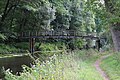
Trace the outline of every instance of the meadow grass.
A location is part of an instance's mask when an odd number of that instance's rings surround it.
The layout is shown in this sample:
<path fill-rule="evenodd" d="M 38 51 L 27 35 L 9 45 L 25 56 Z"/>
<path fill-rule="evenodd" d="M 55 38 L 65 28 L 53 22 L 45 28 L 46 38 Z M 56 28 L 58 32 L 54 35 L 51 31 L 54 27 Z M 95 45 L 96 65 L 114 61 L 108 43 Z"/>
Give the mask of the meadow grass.
<path fill-rule="evenodd" d="M 68 58 L 66 62 L 67 64 L 68 62 L 67 66 L 68 65 L 64 71 L 64 73 L 66 73 L 65 77 L 66 79 L 64 80 L 103 80 L 103 79 L 96 70 L 94 66 L 93 65 L 95 61 L 99 56 L 99 54 L 98 54 L 94 51 L 92 50 L 88 50 L 90 51 L 78 51 L 71 54 L 73 55 L 71 59 L 71 55 L 67 56 Z"/>
<path fill-rule="evenodd" d="M 113 54 L 107 58 L 102 61 L 101 66 L 103 70 L 107 73 L 109 78 L 111 79 L 109 80 L 120 80 L 120 53 L 115 53 Z"/>
<path fill-rule="evenodd" d="M 84 51 L 76 51 L 67 53 L 65 52 L 64 54 L 54 55 L 51 57 L 49 57 L 49 60 L 42 62 L 44 63 L 39 62 L 39 60 L 36 60 L 36 64 L 31 66 L 33 67 L 31 68 L 30 68 L 24 65 L 23 68 L 24 69 L 22 73 L 20 73 L 20 76 L 13 75 L 8 69 L 5 73 L 6 73 L 5 79 L 8 80 L 103 80 L 103 79 L 96 70 L 94 66 L 93 65 L 93 64 L 95 61 L 99 56 L 100 55 L 96 52 L 92 50 L 87 50 L 89 51 L 82 50 Z"/>

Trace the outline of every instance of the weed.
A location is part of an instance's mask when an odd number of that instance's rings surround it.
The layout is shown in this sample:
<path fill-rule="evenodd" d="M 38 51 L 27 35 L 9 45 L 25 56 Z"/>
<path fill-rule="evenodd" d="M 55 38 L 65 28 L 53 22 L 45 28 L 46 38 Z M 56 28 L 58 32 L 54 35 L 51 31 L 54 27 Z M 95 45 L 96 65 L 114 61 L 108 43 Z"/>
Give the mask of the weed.
<path fill-rule="evenodd" d="M 91 50 L 91 51 L 87 52 L 89 51 L 78 51 L 72 52 L 65 54 L 60 54 L 54 55 L 50 57 L 49 56 L 49 60 L 47 60 L 42 63 L 38 60 L 36 60 L 36 63 L 30 68 L 24 65 L 23 68 L 24 69 L 22 73 L 20 73 L 20 76 L 13 75 L 9 70 L 5 71 L 6 76 L 5 77 L 6 80 L 103 80 L 102 78 L 95 69 L 93 65 L 93 61 L 96 59 L 96 55 L 98 55 L 98 54 Z"/>

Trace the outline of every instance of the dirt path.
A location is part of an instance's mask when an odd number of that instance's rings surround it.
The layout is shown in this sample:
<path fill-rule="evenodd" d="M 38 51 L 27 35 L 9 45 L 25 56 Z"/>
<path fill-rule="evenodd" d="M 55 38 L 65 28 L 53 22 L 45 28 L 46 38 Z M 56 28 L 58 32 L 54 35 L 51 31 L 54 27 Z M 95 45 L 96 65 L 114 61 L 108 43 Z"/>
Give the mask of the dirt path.
<path fill-rule="evenodd" d="M 110 56 L 112 54 L 108 54 L 110 55 L 103 56 L 98 59 L 95 63 L 94 65 L 96 69 L 104 79 L 105 80 L 110 80 L 106 73 L 101 69 L 100 64 L 102 60 Z"/>

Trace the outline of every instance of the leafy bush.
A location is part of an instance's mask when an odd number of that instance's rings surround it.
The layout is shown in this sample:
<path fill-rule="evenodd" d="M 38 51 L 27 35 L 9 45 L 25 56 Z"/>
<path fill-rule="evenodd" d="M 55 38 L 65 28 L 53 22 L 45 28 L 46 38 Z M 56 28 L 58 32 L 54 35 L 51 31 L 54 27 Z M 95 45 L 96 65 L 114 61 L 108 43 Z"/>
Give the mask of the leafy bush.
<path fill-rule="evenodd" d="M 16 48 L 25 49 L 23 50 L 28 50 L 29 48 L 29 43 L 27 42 L 23 42 L 19 43 L 15 43 L 14 45 Z"/>
<path fill-rule="evenodd" d="M 77 51 L 73 53 L 69 53 L 69 55 L 67 54 L 62 54 L 54 55 L 51 57 L 49 57 L 49 60 L 45 61 L 42 63 L 37 60 L 34 61 L 37 63 L 30 68 L 24 65 L 23 68 L 24 69 L 22 73 L 20 73 L 20 76 L 13 75 L 10 71 L 10 70 L 5 71 L 6 76 L 5 77 L 6 80 L 103 80 L 101 76 L 99 74 L 95 69 L 93 66 L 93 64 L 91 60 L 92 59 L 99 54 L 93 53 L 92 52 L 91 54 L 92 50 L 87 52 L 85 51 L 79 52 Z M 90 53 L 91 53 L 90 57 L 89 55 L 90 58 L 86 58 L 86 60 L 83 60 L 83 56 L 84 58 Z"/>
<path fill-rule="evenodd" d="M 81 39 L 76 39 L 74 43 L 75 45 L 75 47 L 76 45 L 78 49 L 84 48 L 83 47 L 84 41 Z"/>
<path fill-rule="evenodd" d="M 60 53 L 58 52 L 66 49 L 66 48 L 65 44 L 60 42 L 59 43 L 57 42 L 53 43 L 38 43 L 35 45 L 38 49 L 40 51 L 42 52 L 40 53 L 50 56 L 54 54 L 54 51 L 56 54 L 56 52 Z"/>
<path fill-rule="evenodd" d="M 2 44 L 0 44 L 0 53 L 7 53 L 18 52 L 20 50 L 18 49 L 13 46 Z"/>
<path fill-rule="evenodd" d="M 0 33 L 0 40 L 6 40 L 7 38 L 5 35 Z"/>
<path fill-rule="evenodd" d="M 42 53 L 49 56 L 55 54 L 52 52 L 48 52 L 51 51 L 58 51 L 59 50 L 57 46 L 55 44 L 47 43 L 41 43 L 41 45 L 39 47 L 40 51 L 43 51 L 40 53 Z"/>
<path fill-rule="evenodd" d="M 19 74 L 21 75 L 19 76 L 13 75 L 9 69 L 5 72 L 6 76 L 5 77 L 6 80 L 63 80 L 62 77 L 63 79 L 63 75 L 61 69 L 62 71 L 62 64 L 59 62 L 61 62 L 57 55 L 53 55 L 55 56 L 50 57 L 49 61 L 46 61 L 41 64 L 39 63 L 42 63 L 36 60 L 36 64 L 31 66 L 33 67 L 32 68 L 26 67 L 28 66 L 23 65 L 23 72 Z"/>
<path fill-rule="evenodd" d="M 66 50 L 67 48 L 65 44 L 66 43 L 60 42 L 56 42 L 55 44 L 58 48 L 60 50 Z"/>
<path fill-rule="evenodd" d="M 83 47 L 84 41 L 80 39 L 75 39 L 77 40 L 72 39 L 74 40 L 71 40 L 68 42 L 69 48 L 73 50 L 76 49 L 82 49 Z"/>

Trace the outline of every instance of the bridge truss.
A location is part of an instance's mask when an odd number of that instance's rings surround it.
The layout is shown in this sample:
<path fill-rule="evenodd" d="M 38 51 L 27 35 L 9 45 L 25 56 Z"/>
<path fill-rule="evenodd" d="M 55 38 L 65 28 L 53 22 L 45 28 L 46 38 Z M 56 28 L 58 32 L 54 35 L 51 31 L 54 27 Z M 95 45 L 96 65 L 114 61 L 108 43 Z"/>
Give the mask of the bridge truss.
<path fill-rule="evenodd" d="M 67 30 L 65 31 L 31 31 L 33 32 L 30 31 L 26 32 L 22 32 L 18 35 L 20 39 L 21 38 L 26 38 L 27 39 L 28 38 L 30 42 L 30 52 L 33 53 L 34 52 L 34 48 L 35 40 L 36 38 L 45 39 L 51 38 L 56 39 L 72 39 L 79 38 L 86 39 L 90 39 L 99 41 L 100 39 L 101 38 L 97 37 L 95 32 L 91 32 L 81 31 L 77 32 L 73 30 Z M 99 42 L 98 43 L 99 45 Z"/>

